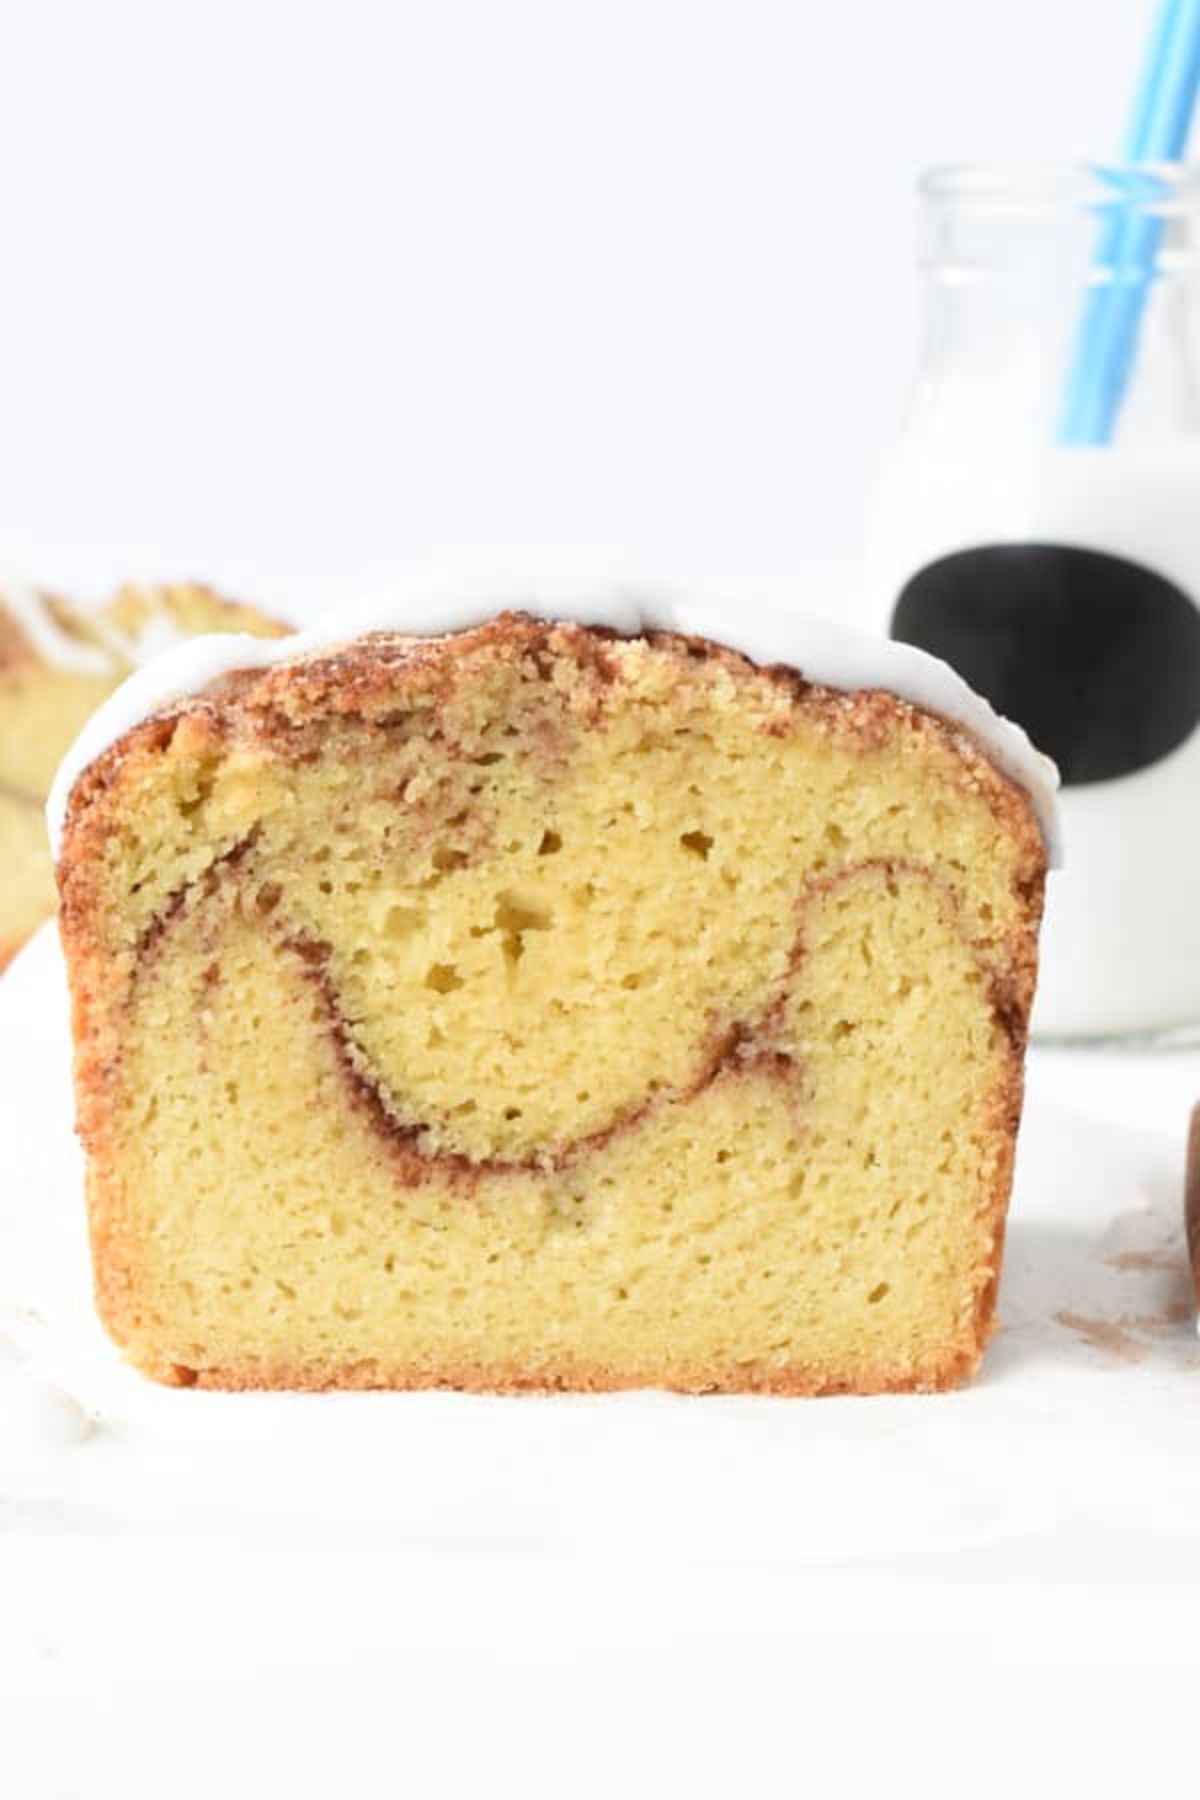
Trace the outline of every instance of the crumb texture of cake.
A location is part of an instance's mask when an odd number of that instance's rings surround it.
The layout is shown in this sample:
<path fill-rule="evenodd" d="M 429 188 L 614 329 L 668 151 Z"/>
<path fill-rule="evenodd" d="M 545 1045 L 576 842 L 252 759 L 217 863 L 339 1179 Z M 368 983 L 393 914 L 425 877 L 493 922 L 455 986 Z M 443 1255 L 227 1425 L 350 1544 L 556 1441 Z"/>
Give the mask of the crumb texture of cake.
<path fill-rule="evenodd" d="M 237 677 L 133 728 L 75 782 L 59 866 L 98 1307 L 109 1332 L 155 1378 L 220 1387 L 351 1386 L 862 1392 L 948 1387 L 974 1371 L 990 1330 L 1016 1135 L 1046 853 L 1031 799 L 959 728 L 884 691 L 835 692 L 711 643 L 663 633 L 637 639 L 508 613 L 486 626 L 426 642 L 386 635 Z"/>
<path fill-rule="evenodd" d="M 26 585 L 0 582 L 0 871 L 0 969 L 31 933 L 54 912 L 56 887 L 42 812 L 56 767 L 82 725 L 133 669 L 164 645 L 209 632 L 245 632 L 257 636 L 282 636 L 286 628 L 260 613 L 195 584 L 127 585 L 103 607 L 90 611 Z"/>

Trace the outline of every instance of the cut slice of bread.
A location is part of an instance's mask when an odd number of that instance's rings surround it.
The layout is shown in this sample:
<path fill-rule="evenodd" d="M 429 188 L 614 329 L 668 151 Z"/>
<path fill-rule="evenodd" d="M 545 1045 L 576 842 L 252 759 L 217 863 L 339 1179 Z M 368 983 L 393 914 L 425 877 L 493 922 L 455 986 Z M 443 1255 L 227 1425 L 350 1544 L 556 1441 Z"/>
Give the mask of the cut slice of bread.
<path fill-rule="evenodd" d="M 815 1393 L 945 1388 L 975 1370 L 991 1327 L 1014 1152 L 1046 855 L 1031 799 L 959 726 L 883 691 L 835 692 L 712 643 L 665 633 L 636 638 L 509 613 L 480 628 L 429 641 L 382 635 L 225 681 L 129 731 L 76 781 L 59 866 L 98 1305 L 108 1330 L 142 1369 L 163 1381 L 221 1387 L 667 1388 Z"/>

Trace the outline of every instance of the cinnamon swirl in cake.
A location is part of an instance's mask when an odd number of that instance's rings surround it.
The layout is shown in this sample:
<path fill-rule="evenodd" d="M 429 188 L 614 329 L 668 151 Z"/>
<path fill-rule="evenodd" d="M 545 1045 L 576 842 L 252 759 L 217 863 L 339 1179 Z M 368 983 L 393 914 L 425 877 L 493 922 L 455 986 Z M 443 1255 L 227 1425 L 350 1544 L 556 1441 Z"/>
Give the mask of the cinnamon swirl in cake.
<path fill-rule="evenodd" d="M 533 611 L 448 611 L 439 637 L 385 630 L 299 639 L 299 655 L 264 651 L 181 697 L 183 666 L 131 708 L 117 698 L 62 775 L 61 926 L 74 1000 L 77 1087 L 98 1306 L 107 1329 L 140 1368 L 162 1381 L 211 1387 L 757 1390 L 793 1394 L 945 1388 L 975 1370 L 991 1327 L 1014 1152 L 1052 802 L 1042 762 L 944 667 L 902 646 L 857 645 L 789 621 L 734 633 L 686 610 L 556 604 L 553 594 Z"/>
<path fill-rule="evenodd" d="M 20 582 L 0 582 L 0 969 L 55 907 L 53 872 L 42 814 L 54 770 L 86 719 L 133 669 L 166 643 L 217 630 L 275 636 L 286 629 L 254 610 L 222 599 L 209 590 L 195 585 L 126 586 L 104 607 L 91 612 Z"/>

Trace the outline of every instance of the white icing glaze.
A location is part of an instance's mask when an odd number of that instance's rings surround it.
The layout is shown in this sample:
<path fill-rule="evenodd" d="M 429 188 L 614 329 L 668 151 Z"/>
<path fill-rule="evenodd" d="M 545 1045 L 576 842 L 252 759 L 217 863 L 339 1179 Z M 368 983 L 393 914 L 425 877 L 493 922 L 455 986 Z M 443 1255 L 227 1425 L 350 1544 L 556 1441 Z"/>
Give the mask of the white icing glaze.
<path fill-rule="evenodd" d="M 167 650 L 187 640 L 189 633 L 172 618 L 163 613 L 151 612 L 137 632 L 124 632 L 99 606 L 75 607 L 98 643 L 82 642 L 58 623 L 48 602 L 48 596 L 30 582 L 7 575 L 0 579 L 0 608 L 7 610 L 44 661 L 64 671 L 92 676 L 112 676 L 125 666 L 139 667 Z"/>
<path fill-rule="evenodd" d="M 86 768 L 142 720 L 203 691 L 214 680 L 237 669 L 265 668 L 331 649 L 373 631 L 419 637 L 445 636 L 476 626 L 504 610 L 524 611 L 546 619 L 609 627 L 627 636 L 649 631 L 675 631 L 706 637 L 730 646 L 760 664 L 787 663 L 812 681 L 838 689 L 884 689 L 960 724 L 1033 799 L 1053 863 L 1058 861 L 1057 771 L 1015 724 L 1003 719 L 945 663 L 913 647 L 774 608 L 568 582 L 479 587 L 424 581 L 390 588 L 338 610 L 305 631 L 283 639 L 261 640 L 245 635 L 214 635 L 188 640 L 134 673 L 89 720 L 58 770 L 46 807 L 51 843 L 57 858 L 71 789 Z"/>
<path fill-rule="evenodd" d="M 138 631 L 131 633 L 123 631 L 102 611 L 88 612 L 88 623 L 111 651 L 116 661 L 138 667 L 188 639 L 191 634 L 174 619 L 164 613 L 150 613 Z"/>
<path fill-rule="evenodd" d="M 0 605 L 12 614 L 21 630 L 44 661 L 67 672 L 91 676 L 111 675 L 119 665 L 119 661 L 98 645 L 83 643 L 62 628 L 54 617 L 44 594 L 28 582 L 5 576 L 0 582 Z"/>

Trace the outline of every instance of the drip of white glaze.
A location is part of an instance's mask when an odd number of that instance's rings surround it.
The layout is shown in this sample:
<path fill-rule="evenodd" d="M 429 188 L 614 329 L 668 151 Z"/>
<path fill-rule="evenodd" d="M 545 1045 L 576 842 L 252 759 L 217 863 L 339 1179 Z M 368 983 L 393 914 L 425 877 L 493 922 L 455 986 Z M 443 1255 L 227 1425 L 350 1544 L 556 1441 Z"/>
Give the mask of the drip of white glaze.
<path fill-rule="evenodd" d="M 135 633 L 121 630 L 104 612 L 90 612 L 87 616 L 89 626 L 109 649 L 116 663 L 139 667 L 187 640 L 191 634 L 175 620 L 164 613 L 152 613 Z"/>
<path fill-rule="evenodd" d="M 79 614 L 94 642 L 82 640 L 58 623 L 47 595 L 27 581 L 8 577 L 0 578 L 0 609 L 8 611 L 44 662 L 67 672 L 90 676 L 115 676 L 123 668 L 138 667 L 188 639 L 188 631 L 167 614 L 152 612 L 137 631 L 124 631 L 100 608 L 88 608 Z"/>
<path fill-rule="evenodd" d="M 372 632 L 437 638 L 473 628 L 505 610 L 525 612 L 541 618 L 609 628 L 627 637 L 668 630 L 725 643 L 760 665 L 787 664 L 812 682 L 841 690 L 883 689 L 960 725 L 1033 799 L 1053 862 L 1058 854 L 1055 766 L 1033 748 L 1022 729 L 1002 718 L 945 663 L 913 647 L 775 608 L 572 583 L 479 587 L 423 582 L 394 587 L 338 610 L 305 631 L 283 639 L 261 640 L 243 634 L 206 636 L 189 640 L 133 673 L 87 723 L 58 770 L 46 808 L 53 853 L 58 857 L 70 791 L 84 770 L 143 720 L 197 695 L 217 679 L 239 669 L 261 669 L 322 653 Z"/>
<path fill-rule="evenodd" d="M 62 627 L 55 618 L 45 595 L 29 583 L 6 577 L 0 580 L 0 608 L 6 609 L 15 619 L 20 629 L 44 661 L 67 672 L 90 676 L 113 675 L 120 666 L 120 660 L 99 645 L 82 642 Z"/>

